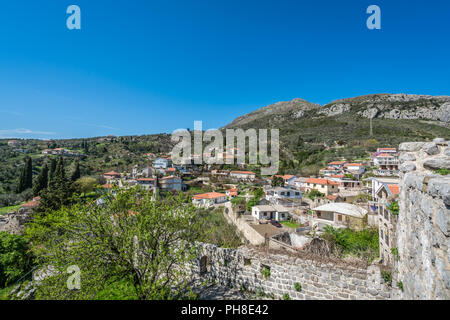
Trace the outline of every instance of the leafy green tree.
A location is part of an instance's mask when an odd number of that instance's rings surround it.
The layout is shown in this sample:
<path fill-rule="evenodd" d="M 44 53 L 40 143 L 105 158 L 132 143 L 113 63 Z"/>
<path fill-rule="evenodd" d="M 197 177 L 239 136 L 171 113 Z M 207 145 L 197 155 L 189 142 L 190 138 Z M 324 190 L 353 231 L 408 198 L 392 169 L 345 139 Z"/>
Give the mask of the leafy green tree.
<path fill-rule="evenodd" d="M 79 161 L 76 161 L 74 170 L 71 176 L 71 181 L 73 181 L 73 182 L 79 179 L 81 176 Z"/>
<path fill-rule="evenodd" d="M 118 279 L 126 278 L 130 280 L 138 299 L 161 299 L 184 298 L 190 291 L 187 264 L 197 257 L 198 251 L 197 243 L 206 229 L 204 221 L 192 204 L 187 204 L 182 193 L 177 197 L 169 196 L 154 200 L 151 193 L 139 188 L 118 191 L 115 197 L 105 197 L 106 205 L 99 206 L 94 203 L 87 204 L 77 204 L 69 208 L 65 207 L 48 215 L 36 215 L 26 230 L 26 234 L 35 246 L 34 248 L 42 267 L 52 265 L 55 269 L 53 275 L 43 280 L 36 293 L 37 299 L 95 299 L 99 293 Z M 72 265 L 79 266 L 81 273 L 81 288 L 77 290 L 67 290 L 66 284 L 68 275 L 65 270 Z"/>
<path fill-rule="evenodd" d="M 34 196 L 38 196 L 42 190 L 46 189 L 48 186 L 48 178 L 49 172 L 48 167 L 46 163 L 44 163 L 44 164 L 41 171 L 36 180 L 33 187 L 33 192 Z"/>
<path fill-rule="evenodd" d="M 90 192 L 94 191 L 95 188 L 97 184 L 97 180 L 95 178 L 89 177 L 83 177 L 75 181 L 74 186 L 75 191 L 79 193 L 86 194 Z"/>
<path fill-rule="evenodd" d="M 28 243 L 24 237 L 19 235 L 11 234 L 7 232 L 0 232 L 0 288 L 5 287 L 12 284 L 29 271 L 32 265 L 32 258 L 29 253 Z"/>
<path fill-rule="evenodd" d="M 284 181 L 281 177 L 273 176 L 272 181 L 271 183 L 272 187 L 280 186 L 284 186 Z"/>

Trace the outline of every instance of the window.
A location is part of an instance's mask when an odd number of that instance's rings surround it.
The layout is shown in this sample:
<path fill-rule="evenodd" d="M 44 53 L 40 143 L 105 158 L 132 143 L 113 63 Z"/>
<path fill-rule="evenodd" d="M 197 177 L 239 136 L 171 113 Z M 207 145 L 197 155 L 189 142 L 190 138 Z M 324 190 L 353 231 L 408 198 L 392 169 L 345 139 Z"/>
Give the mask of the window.
<path fill-rule="evenodd" d="M 337 214 L 339 215 L 337 215 L 338 221 L 342 221 L 342 215 Z"/>
<path fill-rule="evenodd" d="M 297 196 L 301 194 L 299 192 L 295 192 L 296 197 Z"/>

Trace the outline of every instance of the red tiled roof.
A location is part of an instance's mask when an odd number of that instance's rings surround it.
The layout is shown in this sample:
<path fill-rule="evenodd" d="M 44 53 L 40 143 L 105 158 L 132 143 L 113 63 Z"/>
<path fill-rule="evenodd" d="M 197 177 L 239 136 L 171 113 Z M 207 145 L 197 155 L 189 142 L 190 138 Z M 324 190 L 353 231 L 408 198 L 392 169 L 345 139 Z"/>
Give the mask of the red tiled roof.
<path fill-rule="evenodd" d="M 336 178 L 342 178 L 345 176 L 341 174 L 342 175 L 332 175 L 329 177 Z"/>
<path fill-rule="evenodd" d="M 167 176 L 160 179 L 161 180 L 165 180 L 169 179 L 178 178 L 178 177 L 171 175 L 172 176 Z"/>
<path fill-rule="evenodd" d="M 389 189 L 393 195 L 399 194 L 399 185 L 393 184 L 389 184 L 387 185 Z"/>
<path fill-rule="evenodd" d="M 138 181 L 154 181 L 154 178 L 140 178 L 138 179 L 136 180 Z"/>
<path fill-rule="evenodd" d="M 110 176 L 116 175 L 120 175 L 120 173 L 114 171 L 110 171 L 110 172 L 103 174 L 106 175 L 112 175 Z"/>
<path fill-rule="evenodd" d="M 327 199 L 332 200 L 333 200 L 333 201 L 337 199 L 338 195 L 330 195 L 326 196 Z"/>
<path fill-rule="evenodd" d="M 209 193 L 198 194 L 193 196 L 192 198 L 195 199 L 213 199 L 222 197 L 226 197 L 226 195 L 222 193 L 213 192 L 209 192 Z"/>
<path fill-rule="evenodd" d="M 376 156 L 377 157 L 394 157 L 390 154 L 384 153 L 382 153 Z"/>
<path fill-rule="evenodd" d="M 325 185 L 337 185 L 339 184 L 335 182 L 327 179 L 317 178 L 311 178 L 307 180 L 306 183 L 311 183 Z"/>
<path fill-rule="evenodd" d="M 113 188 L 113 184 L 105 184 L 101 186 L 105 189 L 112 189 Z"/>
<path fill-rule="evenodd" d="M 345 165 L 346 167 L 351 166 L 361 166 L 362 168 L 363 165 L 359 163 L 349 163 Z"/>
<path fill-rule="evenodd" d="M 174 168 L 168 168 L 167 171 L 170 172 L 174 172 L 177 170 Z"/>
<path fill-rule="evenodd" d="M 344 164 L 347 162 L 345 161 L 334 161 L 327 164 L 330 165 L 339 165 Z"/>
<path fill-rule="evenodd" d="M 231 171 L 231 173 L 242 174 L 255 174 L 254 172 L 248 171 Z"/>

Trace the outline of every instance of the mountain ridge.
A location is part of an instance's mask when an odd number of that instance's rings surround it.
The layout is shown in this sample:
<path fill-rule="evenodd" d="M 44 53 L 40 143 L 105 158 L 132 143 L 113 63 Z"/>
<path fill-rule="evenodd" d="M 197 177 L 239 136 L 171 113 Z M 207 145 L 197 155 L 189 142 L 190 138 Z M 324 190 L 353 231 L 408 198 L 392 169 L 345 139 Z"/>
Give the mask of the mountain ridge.
<path fill-rule="evenodd" d="M 236 128 L 243 125 L 246 125 L 262 117 L 269 116 L 277 117 L 288 114 L 293 121 L 308 115 L 313 116 L 327 116 L 331 117 L 343 114 L 348 112 L 352 112 L 357 116 L 364 118 L 402 119 L 415 120 L 417 119 L 439 121 L 445 123 L 450 123 L 450 96 L 441 95 L 437 96 L 426 95 L 378 93 L 348 98 L 344 98 L 336 100 L 324 105 L 309 102 L 299 97 L 289 101 L 281 101 L 258 109 L 244 115 L 238 117 L 228 124 L 221 128 Z"/>

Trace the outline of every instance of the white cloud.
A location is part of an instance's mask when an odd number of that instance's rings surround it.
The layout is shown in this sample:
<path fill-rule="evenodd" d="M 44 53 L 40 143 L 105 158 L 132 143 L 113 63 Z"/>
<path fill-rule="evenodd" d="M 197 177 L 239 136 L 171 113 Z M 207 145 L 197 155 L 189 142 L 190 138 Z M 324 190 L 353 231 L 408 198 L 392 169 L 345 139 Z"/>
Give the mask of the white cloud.
<path fill-rule="evenodd" d="M 24 128 L 18 128 L 16 129 L 12 129 L 0 130 L 0 136 L 5 137 L 9 137 L 12 135 L 52 135 L 56 134 L 53 132 L 41 131 L 37 131 Z"/>

